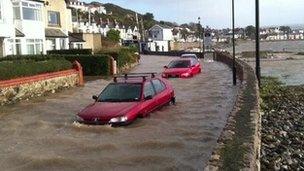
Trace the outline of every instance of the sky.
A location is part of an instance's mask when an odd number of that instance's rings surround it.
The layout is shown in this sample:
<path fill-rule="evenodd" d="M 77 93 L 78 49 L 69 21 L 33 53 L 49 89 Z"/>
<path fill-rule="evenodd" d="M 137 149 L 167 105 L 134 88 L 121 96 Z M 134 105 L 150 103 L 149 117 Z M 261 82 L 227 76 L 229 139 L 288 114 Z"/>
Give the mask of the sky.
<path fill-rule="evenodd" d="M 214 28 L 226 28 L 231 27 L 231 4 L 232 0 L 96 0 L 102 3 L 111 3 L 142 13 L 150 12 L 154 14 L 156 20 L 161 20 L 175 22 L 180 23 L 178 24 L 193 22 L 197 22 L 197 18 L 201 16 L 201 21 L 204 26 L 208 26 Z M 304 0 L 260 0 L 260 8 L 261 26 L 268 26 L 304 24 Z M 237 27 L 244 27 L 248 25 L 255 25 L 255 0 L 235 0 L 235 20 Z M 93 0 L 83 0 L 86 2 L 90 2 Z"/>

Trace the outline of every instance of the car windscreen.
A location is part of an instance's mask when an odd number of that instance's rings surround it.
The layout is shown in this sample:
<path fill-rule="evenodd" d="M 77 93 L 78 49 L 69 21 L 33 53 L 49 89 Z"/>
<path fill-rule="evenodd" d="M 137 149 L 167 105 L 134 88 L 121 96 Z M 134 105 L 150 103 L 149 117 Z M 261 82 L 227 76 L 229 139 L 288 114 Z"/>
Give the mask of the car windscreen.
<path fill-rule="evenodd" d="M 99 97 L 98 101 L 101 102 L 128 102 L 139 101 L 140 99 L 141 94 L 142 86 L 141 84 L 121 83 L 111 83 L 106 87 Z"/>
<path fill-rule="evenodd" d="M 168 66 L 168 68 L 189 68 L 190 66 L 190 59 L 189 61 L 187 60 L 181 60 L 179 61 L 172 61 Z"/>

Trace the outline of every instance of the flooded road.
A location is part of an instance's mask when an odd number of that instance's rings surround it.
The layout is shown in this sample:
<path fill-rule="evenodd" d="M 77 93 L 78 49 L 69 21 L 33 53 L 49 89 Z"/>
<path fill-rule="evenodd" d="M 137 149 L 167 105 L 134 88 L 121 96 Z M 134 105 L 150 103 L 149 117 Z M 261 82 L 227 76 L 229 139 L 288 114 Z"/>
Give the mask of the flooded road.
<path fill-rule="evenodd" d="M 191 79 L 179 79 L 171 80 L 176 90 L 177 106 L 167 106 L 153 113 L 148 118 L 140 119 L 128 127 L 114 128 L 107 126 L 86 126 L 73 123 L 75 114 L 92 101 L 91 96 L 100 92 L 109 82 L 104 80 L 91 81 L 81 88 L 74 88 L 48 96 L 0 108 L 0 164 L 1 170 L 127 170 L 202 170 L 207 162 L 219 135 L 225 124 L 226 118 L 234 103 L 236 96 L 236 88 L 231 86 L 231 73 L 229 68 L 223 64 L 215 62 L 211 63 L 203 63 L 203 73 Z M 162 72 L 162 66 L 167 65 L 173 57 L 143 56 L 141 64 L 131 72 Z"/>

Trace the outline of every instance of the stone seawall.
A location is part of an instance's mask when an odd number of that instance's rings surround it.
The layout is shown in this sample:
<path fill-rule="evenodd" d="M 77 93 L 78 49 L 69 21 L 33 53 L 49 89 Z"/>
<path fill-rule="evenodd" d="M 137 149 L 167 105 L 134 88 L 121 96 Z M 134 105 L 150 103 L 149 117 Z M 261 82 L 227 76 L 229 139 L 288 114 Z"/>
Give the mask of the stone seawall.
<path fill-rule="evenodd" d="M 253 69 L 246 63 L 237 59 L 236 62 L 237 74 L 241 82 L 241 86 L 236 103 L 233 110 L 228 117 L 226 125 L 218 141 L 217 146 L 214 150 L 208 164 L 204 170 L 260 170 L 260 157 L 261 137 L 260 133 L 261 127 L 261 118 L 259 108 L 259 92 L 258 83 Z M 215 52 L 215 60 L 222 62 L 232 67 L 232 58 L 230 54 L 227 53 Z"/>
<path fill-rule="evenodd" d="M 9 80 L 0 81 L 0 105 L 3 105 L 13 103 L 17 101 L 22 100 L 28 99 L 34 97 L 40 96 L 48 92 L 54 92 L 60 89 L 72 87 L 77 85 L 81 86 L 83 85 L 83 81 L 82 68 L 79 63 L 75 62 L 75 69 L 50 73 L 35 75 L 36 76 L 25 77 Z"/>

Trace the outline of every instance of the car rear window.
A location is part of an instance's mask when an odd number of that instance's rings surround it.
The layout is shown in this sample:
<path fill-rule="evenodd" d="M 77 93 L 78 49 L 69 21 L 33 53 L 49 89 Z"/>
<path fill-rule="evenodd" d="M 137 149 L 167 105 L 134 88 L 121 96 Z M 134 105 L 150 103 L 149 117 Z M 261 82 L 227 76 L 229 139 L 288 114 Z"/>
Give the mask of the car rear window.
<path fill-rule="evenodd" d="M 190 66 L 190 60 L 176 60 L 178 61 L 173 61 L 169 64 L 168 68 L 189 68 Z"/>

